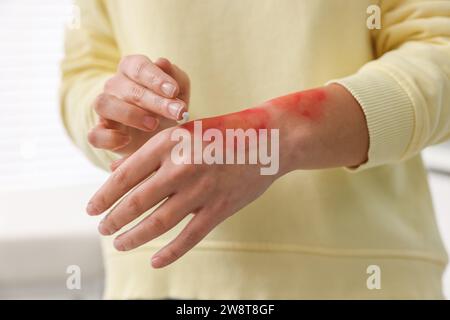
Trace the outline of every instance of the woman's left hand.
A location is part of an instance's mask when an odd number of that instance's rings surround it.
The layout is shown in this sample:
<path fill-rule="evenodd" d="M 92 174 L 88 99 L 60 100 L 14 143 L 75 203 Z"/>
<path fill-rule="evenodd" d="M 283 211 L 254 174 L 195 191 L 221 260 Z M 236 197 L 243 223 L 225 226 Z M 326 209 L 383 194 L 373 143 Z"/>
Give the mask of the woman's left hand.
<path fill-rule="evenodd" d="M 154 212 L 131 229 L 118 236 L 113 243 L 117 250 L 126 251 L 136 248 L 154 239 L 171 229 L 189 214 L 193 214 L 193 217 L 185 228 L 176 238 L 154 255 L 152 262 L 153 267 L 163 267 L 175 261 L 201 241 L 214 227 L 257 198 L 272 184 L 277 175 L 261 175 L 259 164 L 247 165 L 193 164 L 191 160 L 184 164 L 178 164 L 173 161 L 172 149 L 180 142 L 171 140 L 171 136 L 174 130 L 181 130 L 180 126 L 164 130 L 155 136 L 121 164 L 115 170 L 107 181 L 92 198 L 86 210 L 92 215 L 100 214 L 109 208 L 130 190 L 133 189 L 118 205 L 111 210 L 99 225 L 99 232 L 104 235 L 112 235 L 166 198 Z M 184 133 L 193 137 L 193 133 L 183 128 Z M 233 116 L 220 117 L 226 120 Z"/>

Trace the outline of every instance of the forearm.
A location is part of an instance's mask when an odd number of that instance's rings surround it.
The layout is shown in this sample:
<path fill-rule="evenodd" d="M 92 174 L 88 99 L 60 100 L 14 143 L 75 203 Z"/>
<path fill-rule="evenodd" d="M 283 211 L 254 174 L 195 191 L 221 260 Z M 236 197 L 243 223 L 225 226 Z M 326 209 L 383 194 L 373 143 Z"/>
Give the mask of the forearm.
<path fill-rule="evenodd" d="M 280 170 L 286 172 L 298 169 L 318 169 L 344 166 L 349 167 L 357 166 L 367 161 L 369 142 L 368 131 L 364 114 L 358 103 L 346 89 L 339 85 L 334 84 L 325 87 L 296 93 L 269 101 L 263 105 L 269 109 L 272 116 L 271 127 L 280 129 Z"/>
<path fill-rule="evenodd" d="M 234 113 L 200 120 L 204 131 L 211 128 L 218 129 L 224 133 L 228 129 L 252 129 L 279 130 L 279 157 L 279 176 L 291 171 L 299 169 L 316 169 L 345 166 L 350 167 L 359 165 L 365 162 L 367 158 L 369 140 L 365 117 L 358 103 L 346 89 L 339 85 L 334 84 L 324 87 L 295 93 L 268 101 L 253 108 Z M 193 133 L 194 129 L 194 121 L 182 125 L 182 127 Z"/>

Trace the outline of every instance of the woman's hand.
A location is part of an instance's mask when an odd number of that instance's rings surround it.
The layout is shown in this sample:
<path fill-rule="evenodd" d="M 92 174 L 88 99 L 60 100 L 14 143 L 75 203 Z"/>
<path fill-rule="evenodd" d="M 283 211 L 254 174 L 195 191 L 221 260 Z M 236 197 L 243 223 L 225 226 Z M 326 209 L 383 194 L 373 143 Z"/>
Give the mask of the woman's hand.
<path fill-rule="evenodd" d="M 190 89 L 190 83 L 187 74 L 166 59 L 160 58 L 154 63 L 144 56 L 140 55 L 125 56 L 119 65 L 117 74 L 105 83 L 104 92 L 98 96 L 93 105 L 95 111 L 99 116 L 99 123 L 89 132 L 88 141 L 95 147 L 114 151 L 126 157 L 133 153 L 159 131 L 177 124 L 176 120 L 180 120 L 183 114 L 188 108 Z"/>
<path fill-rule="evenodd" d="M 155 267 L 163 267 L 175 261 L 198 243 L 217 225 L 260 196 L 276 179 L 289 172 L 298 169 L 313 169 L 343 166 L 356 166 L 367 160 L 368 134 L 365 118 L 360 106 L 346 89 L 338 85 L 330 85 L 323 88 L 300 92 L 269 101 L 258 107 L 231 114 L 189 123 L 162 131 L 151 139 L 132 155 L 119 165 L 106 182 L 90 200 L 86 211 L 91 215 L 98 215 L 109 209 L 123 196 L 127 194 L 119 204 L 112 209 L 99 225 L 99 232 L 104 235 L 111 235 L 162 201 L 166 199 L 153 213 L 131 229 L 116 238 L 114 244 L 118 250 L 125 251 L 141 246 L 171 229 L 190 213 L 194 216 L 178 236 L 153 256 L 151 264 Z M 227 137 L 228 129 L 256 130 L 278 138 L 264 141 L 259 137 L 257 154 L 261 157 L 261 147 L 270 145 L 272 159 L 277 161 L 277 170 L 271 175 L 262 174 L 261 158 L 255 164 L 220 164 L 220 160 L 212 164 L 192 161 L 198 153 L 194 145 L 193 152 L 184 152 L 178 160 L 173 159 L 180 142 L 173 138 L 174 134 L 182 132 L 184 137 L 196 140 L 198 123 L 202 125 L 204 136 L 200 143 L 202 152 L 217 141 L 217 137 Z M 248 160 L 255 150 L 249 145 L 239 149 Z M 226 139 L 222 143 L 224 153 L 236 150 L 234 144 L 228 145 Z M 215 139 L 205 138 L 208 129 L 215 130 Z"/>
<path fill-rule="evenodd" d="M 162 131 L 151 139 L 140 149 L 123 162 L 94 196 L 89 203 L 87 210 L 90 215 L 99 215 L 109 208 L 130 190 L 134 188 L 103 220 L 98 227 L 102 235 L 112 235 L 166 198 L 166 200 L 155 211 L 130 230 L 117 237 L 114 243 L 117 250 L 126 251 L 136 248 L 154 239 L 171 229 L 190 213 L 194 216 L 179 236 L 154 256 L 152 260 L 153 267 L 163 267 L 178 259 L 205 237 L 215 226 L 261 195 L 279 175 L 262 175 L 259 164 L 248 165 L 231 164 L 227 165 L 215 164 L 194 164 L 190 152 L 183 154 L 181 159 L 175 160 L 173 150 L 180 142 L 173 138 L 176 131 L 194 139 L 193 126 L 191 122 L 184 125 Z M 213 128 L 222 132 L 226 129 L 239 128 L 246 129 L 261 125 L 266 119 L 258 119 L 257 112 L 244 112 L 202 120 L 203 129 Z M 249 148 L 242 148 L 248 158 Z M 228 147 L 223 143 L 225 154 Z"/>

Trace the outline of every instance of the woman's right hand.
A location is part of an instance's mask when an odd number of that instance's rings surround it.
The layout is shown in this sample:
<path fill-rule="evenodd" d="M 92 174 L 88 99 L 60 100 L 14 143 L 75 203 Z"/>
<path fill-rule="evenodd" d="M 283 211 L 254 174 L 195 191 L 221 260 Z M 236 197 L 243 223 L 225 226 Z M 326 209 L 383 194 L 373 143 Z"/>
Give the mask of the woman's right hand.
<path fill-rule="evenodd" d="M 123 58 L 120 63 L 116 74 L 105 83 L 104 90 L 96 99 L 93 105 L 94 110 L 99 116 L 99 123 L 89 132 L 88 140 L 94 147 L 113 151 L 125 157 L 132 154 L 158 132 L 169 127 L 176 125 L 188 108 L 190 92 L 190 81 L 186 73 L 163 57 L 153 63 L 150 59 L 142 55 L 131 55 Z"/>

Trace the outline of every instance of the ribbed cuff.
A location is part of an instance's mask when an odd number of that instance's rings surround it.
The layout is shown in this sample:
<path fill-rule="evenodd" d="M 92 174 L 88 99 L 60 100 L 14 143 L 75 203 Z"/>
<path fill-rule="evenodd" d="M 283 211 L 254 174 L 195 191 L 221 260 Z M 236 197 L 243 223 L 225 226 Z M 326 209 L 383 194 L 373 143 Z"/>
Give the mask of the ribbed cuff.
<path fill-rule="evenodd" d="M 355 98 L 361 106 L 365 115 L 368 127 L 370 140 L 368 156 L 368 161 L 356 168 L 348 169 L 352 171 L 358 171 L 377 166 L 389 163 L 401 161 L 405 154 L 412 137 L 415 123 L 414 108 L 412 102 L 406 91 L 396 79 L 387 72 L 377 68 L 366 68 L 355 74 L 345 78 L 329 81 L 328 83 L 337 83 L 345 87 Z"/>

